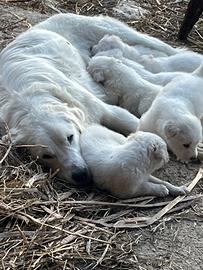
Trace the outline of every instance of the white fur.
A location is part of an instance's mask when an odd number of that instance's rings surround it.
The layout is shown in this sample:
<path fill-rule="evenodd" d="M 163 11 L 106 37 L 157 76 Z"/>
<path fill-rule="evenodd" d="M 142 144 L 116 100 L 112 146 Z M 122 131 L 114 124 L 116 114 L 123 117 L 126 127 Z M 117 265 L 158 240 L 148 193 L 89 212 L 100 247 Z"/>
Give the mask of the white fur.
<path fill-rule="evenodd" d="M 104 189 L 116 196 L 122 198 L 128 198 L 146 195 L 159 196 L 163 197 L 169 194 L 176 195 L 185 194 L 186 191 L 186 187 L 177 187 L 151 176 L 151 173 L 163 166 L 168 160 L 167 146 L 163 140 L 159 137 L 157 135 L 145 132 L 137 132 L 136 134 L 132 134 L 127 138 L 106 128 L 97 125 L 93 125 L 85 130 L 81 137 L 81 144 L 82 152 L 93 176 L 94 181 L 99 188 Z"/>
<path fill-rule="evenodd" d="M 108 29 L 105 18 L 91 18 L 74 15 L 63 15 L 61 14 L 50 18 L 22 34 L 6 48 L 2 52 L 0 56 L 0 72 L 2 88 L 0 96 L 0 115 L 7 123 L 10 129 L 11 137 L 14 144 L 24 144 L 39 145 L 31 148 L 32 155 L 45 165 L 50 167 L 54 170 L 60 168 L 59 176 L 73 182 L 82 182 L 85 184 L 89 180 L 88 176 L 87 165 L 81 154 L 79 142 L 80 138 L 80 134 L 89 124 L 96 123 L 104 125 L 116 131 L 126 135 L 136 130 L 138 123 L 138 119 L 125 110 L 116 106 L 108 105 L 101 100 L 104 96 L 104 91 L 102 87 L 96 84 L 86 70 L 86 65 L 84 59 L 88 58 L 88 50 L 95 38 L 98 43 L 97 28 L 104 24 L 104 29 L 100 35 Z M 95 37 L 93 32 L 91 37 L 84 31 L 82 36 L 79 30 L 84 24 L 84 20 L 90 20 L 89 26 L 93 21 L 97 22 L 95 29 Z M 115 25 L 118 25 L 118 30 L 123 31 L 122 26 L 119 22 L 115 21 Z M 56 33 L 57 31 L 68 38 L 68 40 L 61 35 Z M 134 32 L 130 28 L 129 33 Z M 2 139 L 6 140 L 9 138 L 5 137 Z M 84 48 L 79 48 L 83 44 Z"/>
<path fill-rule="evenodd" d="M 166 57 L 162 57 L 156 58 L 151 55 L 152 56 L 143 56 L 140 62 L 145 68 L 153 73 L 166 72 L 180 72 L 178 71 L 185 72 L 192 72 L 199 67 L 199 66 L 203 61 L 203 56 L 200 54 L 190 51 L 184 51 L 177 54 L 170 56 Z"/>
<path fill-rule="evenodd" d="M 106 35 L 97 43 L 99 44 L 94 45 L 92 49 L 92 54 L 95 55 L 100 52 L 107 51 L 114 49 L 119 49 L 123 52 L 123 57 L 137 62 L 141 61 L 143 55 L 152 55 L 156 57 L 168 56 L 167 52 L 159 51 L 158 47 L 154 48 L 146 47 L 144 44 L 131 46 L 126 43 L 122 41 L 122 39 L 115 35 Z M 182 50 L 178 49 L 175 49 L 175 53 L 177 53 Z"/>
<path fill-rule="evenodd" d="M 180 160 L 187 161 L 197 156 L 197 145 L 202 139 L 202 129 L 201 122 L 203 118 L 203 65 L 201 65 L 195 72 L 176 78 L 165 87 L 155 99 L 150 108 L 141 118 L 138 130 L 153 132 L 157 134 L 163 138 L 167 143 L 169 147 Z"/>
<path fill-rule="evenodd" d="M 145 34 L 139 32 L 131 28 L 125 24 L 115 19 L 109 17 L 101 16 L 97 16 L 91 17 L 72 14 L 68 14 L 60 14 L 53 16 L 44 22 L 35 26 L 38 28 L 50 30 L 55 32 L 59 34 L 64 37 L 79 50 L 84 59 L 88 60 L 88 58 L 90 55 L 90 49 L 95 45 L 106 35 L 115 35 L 119 37 L 124 42 L 129 45 L 135 46 L 139 45 L 144 46 L 149 48 L 163 53 L 169 55 L 177 54 L 180 50 L 169 45 L 158 39 Z"/>
<path fill-rule="evenodd" d="M 128 66 L 124 64 L 119 60 L 113 57 L 101 56 L 96 56 L 91 59 L 89 63 L 88 70 L 96 82 L 103 83 L 107 96 L 112 100 L 114 100 L 114 104 L 116 104 L 127 109 L 132 113 L 138 117 L 148 110 L 151 104 L 159 92 L 162 88 L 161 86 L 155 85 L 143 79 L 135 70 Z M 114 99 L 111 97 L 114 96 Z"/>
<path fill-rule="evenodd" d="M 99 43 L 94 46 L 92 51 L 93 55 L 103 52 L 111 50 L 118 49 L 122 52 L 122 57 L 127 60 L 131 60 L 138 63 L 142 65 L 149 71 L 153 73 L 168 72 L 191 72 L 195 70 L 203 61 L 203 56 L 197 53 L 183 49 L 176 49 L 176 52 L 172 55 L 167 55 L 167 53 L 163 54 L 163 51 L 159 51 L 158 46 L 157 49 L 148 48 L 142 45 L 134 46 L 130 46 L 124 42 L 118 37 L 114 35 L 105 35 L 99 42 Z"/>
<path fill-rule="evenodd" d="M 143 54 L 145 50 L 139 52 L 121 41 L 122 40 L 115 36 L 108 36 L 106 35 L 98 44 L 93 47 L 93 51 L 95 56 L 107 56 L 116 58 L 122 61 L 122 63 L 132 68 L 144 79 L 154 84 L 160 85 L 164 86 L 177 76 L 184 74 L 183 72 L 173 72 L 175 71 L 169 72 L 165 71 L 157 73 L 153 73 L 146 69 L 141 63 L 143 63 Z M 135 47 L 140 46 L 139 44 Z"/>

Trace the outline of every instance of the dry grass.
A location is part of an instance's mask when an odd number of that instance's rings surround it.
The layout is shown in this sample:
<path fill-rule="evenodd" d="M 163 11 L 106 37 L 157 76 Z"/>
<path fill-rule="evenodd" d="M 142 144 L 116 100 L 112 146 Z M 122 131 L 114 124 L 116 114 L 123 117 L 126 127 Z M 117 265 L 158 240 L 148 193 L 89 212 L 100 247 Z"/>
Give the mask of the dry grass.
<path fill-rule="evenodd" d="M 2 269 L 90 269 L 143 269 L 138 260 L 132 253 L 132 247 L 138 243 L 142 237 L 143 231 L 142 227 L 150 226 L 154 231 L 169 219 L 178 218 L 177 213 L 184 213 L 197 199 L 201 198 L 201 194 L 179 198 L 174 200 L 161 201 L 152 197 L 138 198 L 120 201 L 97 190 L 86 190 L 78 189 L 63 182 L 59 182 L 54 173 L 44 173 L 40 166 L 29 158 L 29 152 L 26 147 L 14 147 L 11 143 L 7 145 L 0 142 L 0 239 Z M 167 41 L 177 45 L 177 34 L 187 1 L 143 0 L 145 1 L 134 1 L 150 11 L 150 15 L 135 21 L 127 21 L 131 26 Z M 36 11 L 49 15 L 61 11 L 69 11 L 81 14 L 104 14 L 113 15 L 112 10 L 118 1 L 81 0 L 75 1 L 45 1 L 33 0 L 29 1 L 21 0 L 0 0 L 0 6 L 16 6 L 31 11 Z M 30 26 L 26 17 L 21 17 L 13 13 L 2 19 L 2 24 L 0 28 L 3 34 L 3 47 L 19 33 L 14 31 L 17 28 L 24 30 Z M 203 20 L 200 20 L 191 34 L 188 45 L 198 51 L 203 52 Z M 128 233 L 128 229 L 138 228 L 133 239 Z"/>

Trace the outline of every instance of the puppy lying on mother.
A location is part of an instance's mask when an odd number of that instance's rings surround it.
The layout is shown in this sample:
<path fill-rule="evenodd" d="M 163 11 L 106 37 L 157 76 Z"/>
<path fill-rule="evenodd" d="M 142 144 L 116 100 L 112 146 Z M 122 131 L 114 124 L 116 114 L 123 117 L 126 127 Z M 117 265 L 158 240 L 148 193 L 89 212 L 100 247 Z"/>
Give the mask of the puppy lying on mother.
<path fill-rule="evenodd" d="M 90 50 L 107 33 L 115 34 L 119 36 L 129 44 L 139 44 L 163 51 L 169 55 L 177 53 L 175 49 L 156 39 L 137 32 L 116 20 L 106 17 L 87 17 L 71 14 L 59 14 L 37 25 L 19 36 L 6 48 L 2 52 L 0 56 L 0 72 L 2 89 L 0 95 L 0 116 L 7 122 L 13 144 L 31 144 L 37 146 L 31 148 L 32 156 L 53 169 L 60 169 L 59 176 L 70 182 L 86 185 L 90 179 L 87 165 L 81 153 L 80 140 L 80 135 L 89 124 L 97 123 L 125 135 L 135 131 L 138 125 L 138 119 L 124 109 L 104 103 L 105 99 L 104 89 L 94 82 L 86 70 L 86 64 L 90 56 Z M 7 135 L 2 139 L 7 140 Z"/>

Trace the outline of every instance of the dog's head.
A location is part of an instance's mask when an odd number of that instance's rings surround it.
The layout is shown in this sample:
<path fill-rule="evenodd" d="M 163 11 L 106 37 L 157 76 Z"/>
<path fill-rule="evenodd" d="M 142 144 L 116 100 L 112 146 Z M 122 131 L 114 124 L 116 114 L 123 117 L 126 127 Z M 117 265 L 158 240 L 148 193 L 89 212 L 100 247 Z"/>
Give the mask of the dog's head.
<path fill-rule="evenodd" d="M 134 134 L 130 135 L 127 139 L 131 141 L 134 140 L 136 141 L 135 148 L 135 152 L 138 162 L 140 166 L 140 170 L 145 169 L 146 169 L 148 173 L 152 173 L 156 170 L 162 167 L 162 166 L 168 162 L 169 158 L 167 150 L 167 145 L 163 139 L 157 135 L 149 132 L 148 132 L 139 131 Z"/>
<path fill-rule="evenodd" d="M 31 156 L 42 164 L 54 171 L 59 169 L 58 177 L 62 178 L 68 182 L 85 186 L 90 183 L 91 179 L 87 165 L 81 154 L 80 144 L 79 142 L 84 120 L 84 116 L 81 110 L 77 108 L 71 108 L 66 105 L 67 104 L 51 102 L 38 107 L 30 108 L 30 111 L 18 108 L 19 112 L 17 112 L 10 118 L 9 125 L 14 127 L 10 129 L 10 136 L 13 144 L 19 144 L 30 145 Z M 6 140 L 8 136 L 4 136 L 3 140 Z"/>
<path fill-rule="evenodd" d="M 122 40 L 117 36 L 113 35 L 109 35 L 107 34 L 100 40 L 98 44 L 94 45 L 92 48 L 92 55 L 95 55 L 100 52 L 107 51 L 114 49 L 121 49 L 123 46 Z"/>
<path fill-rule="evenodd" d="M 169 120 L 164 124 L 163 128 L 164 136 L 170 150 L 176 155 L 179 160 L 186 162 L 192 159 L 197 157 L 197 146 L 200 141 L 201 143 L 202 137 L 202 128 L 200 120 L 195 117 L 191 116 L 187 116 L 185 115 L 180 119 L 173 120 Z"/>

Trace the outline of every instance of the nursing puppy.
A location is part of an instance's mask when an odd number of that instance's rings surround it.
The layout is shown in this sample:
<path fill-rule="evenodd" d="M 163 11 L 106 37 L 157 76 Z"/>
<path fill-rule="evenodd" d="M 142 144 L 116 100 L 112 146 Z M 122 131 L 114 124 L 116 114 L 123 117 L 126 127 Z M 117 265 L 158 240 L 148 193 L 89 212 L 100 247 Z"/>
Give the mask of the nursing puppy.
<path fill-rule="evenodd" d="M 124 64 L 119 60 L 113 57 L 101 56 L 94 56 L 90 61 L 88 67 L 88 71 L 92 76 L 96 82 L 103 84 L 105 89 L 106 94 L 113 103 L 124 108 L 125 108 L 133 114 L 139 117 L 148 110 L 152 103 L 155 98 L 162 89 L 162 87 L 151 83 L 143 79 L 135 70 L 128 66 Z"/>
<path fill-rule="evenodd" d="M 137 196 L 149 195 L 163 197 L 169 194 L 175 196 L 185 194 L 187 190 L 186 186 L 177 187 L 167 182 L 162 181 L 156 178 L 151 175 L 154 171 L 162 167 L 168 160 L 167 146 L 163 140 L 157 135 L 145 132 L 137 132 L 136 134 L 132 134 L 127 138 L 106 128 L 96 125 L 94 125 L 87 128 L 81 135 L 81 145 L 82 153 L 90 169 L 93 176 L 93 180 L 99 188 L 106 190 L 115 196 L 122 198 L 131 198 Z"/>
<path fill-rule="evenodd" d="M 203 118 L 203 65 L 201 65 L 195 72 L 176 78 L 167 85 L 156 97 L 148 111 L 141 117 L 138 130 L 146 131 L 156 133 L 164 139 L 169 147 L 177 157 L 179 159 L 183 161 L 188 161 L 193 158 L 197 157 L 197 144 L 202 141 L 202 127 L 201 122 Z"/>
<path fill-rule="evenodd" d="M 197 53 L 183 49 L 176 49 L 176 53 L 172 55 L 165 55 L 165 57 L 157 57 L 158 47 L 157 50 L 150 49 L 146 50 L 144 46 L 140 47 L 144 49 L 139 49 L 134 46 L 130 46 L 124 42 L 118 37 L 114 35 L 106 35 L 100 40 L 98 44 L 94 46 L 92 51 L 93 55 L 100 53 L 98 52 L 106 51 L 114 49 L 118 49 L 121 50 L 124 58 L 128 59 L 141 64 L 149 71 L 153 73 L 166 72 L 191 72 L 195 70 L 199 66 L 203 60 L 203 56 Z"/>
<path fill-rule="evenodd" d="M 136 71 L 142 78 L 154 84 L 160 85 L 164 86 L 177 76 L 184 74 L 183 72 L 166 72 L 153 73 L 149 71 L 142 65 L 143 61 L 143 53 L 147 53 L 146 49 L 147 50 L 154 54 L 153 50 L 142 46 L 143 50 L 138 52 L 138 50 L 133 48 L 136 47 L 136 49 L 138 45 L 133 47 L 126 44 L 118 37 L 113 35 L 109 36 L 110 35 L 105 35 L 99 42 L 98 44 L 94 46 L 92 50 L 94 55 L 93 59 L 95 64 L 96 60 L 95 57 L 100 56 L 106 56 L 113 57 L 122 61 L 122 63 L 130 67 Z"/>
<path fill-rule="evenodd" d="M 120 37 L 115 35 L 111 35 L 107 34 L 100 40 L 99 40 L 98 44 L 97 44 L 93 46 L 91 51 L 93 56 L 99 53 L 100 52 L 107 51 L 115 49 L 120 49 L 122 52 L 124 57 L 131 60 L 138 62 L 140 61 L 143 55 L 152 55 L 155 57 L 168 56 L 168 54 L 158 50 L 159 49 L 153 49 L 149 47 L 147 47 L 143 45 L 138 45 L 130 46 L 126 43 L 124 43 Z M 176 53 L 177 53 L 182 50 L 180 49 L 176 49 Z"/>

